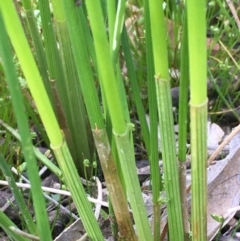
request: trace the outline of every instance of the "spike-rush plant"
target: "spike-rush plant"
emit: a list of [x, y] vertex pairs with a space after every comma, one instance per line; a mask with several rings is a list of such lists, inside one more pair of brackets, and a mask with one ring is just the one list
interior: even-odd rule
[[[169, 240], [177, 241], [189, 240], [189, 234], [191, 229], [193, 240], [206, 240], [206, 121], [207, 107], [206, 84], [206, 39], [205, 0], [196, 1], [190, 0], [177, 5], [175, 1], [150, 0], [138, 1], [123, 1], [85, 0], [81, 1], [47, 0], [24, 0], [16, 1], [0, 1], [0, 47], [1, 81], [6, 83], [0, 87], [8, 88], [17, 125], [12, 125], [19, 130], [18, 139], [21, 143], [24, 160], [27, 164], [27, 172], [31, 185], [32, 199], [34, 207], [34, 219], [30, 214], [28, 209], [10, 171], [10, 165], [6, 162], [4, 152], [0, 156], [0, 166], [12, 190], [26, 224], [25, 232], [43, 241], [52, 240], [38, 169], [37, 155], [32, 143], [29, 127], [29, 116], [39, 130], [44, 141], [48, 145], [57, 161], [57, 166], [42, 157], [42, 163], [58, 176], [70, 192], [89, 239], [96, 241], [105, 240], [79, 176], [91, 179], [94, 159], [97, 155], [109, 194], [109, 205], [116, 220], [114, 236], [115, 240], [160, 240], [161, 230], [161, 193], [165, 191], [168, 217]], [[153, 221], [149, 221], [143, 200], [136, 169], [133, 132], [134, 128], [131, 123], [129, 98], [134, 103], [140, 123], [142, 139], [150, 162], [153, 199]], [[188, 225], [187, 213], [183, 206], [186, 201], [184, 173], [178, 170], [178, 160], [184, 166], [187, 129], [186, 125], [188, 105], [187, 100], [188, 96], [189, 82], [191, 95], [190, 106], [191, 125], [192, 183], [192, 212], [191, 225]], [[179, 150], [177, 153], [174, 135], [174, 125], [172, 109], [170, 68], [173, 58], [179, 58], [180, 84], [179, 122], [180, 126]], [[17, 226], [0, 210], [0, 225], [13, 240], [27, 240], [26, 236], [14, 231]], [[164, 175], [160, 176], [158, 141], [158, 121], [160, 126], [161, 148]], [[148, 88], [148, 108], [141, 97], [142, 86]], [[19, 82], [20, 75], [26, 80], [27, 86], [23, 89]], [[146, 119], [147, 109], [151, 120], [149, 128]], [[173, 26], [173, 35], [169, 33], [169, 20]], [[136, 229], [134, 229], [129, 207], [131, 208]], [[6, 126], [4, 116], [0, 116], [2, 126]], [[91, 161], [87, 168], [84, 164], [85, 158]], [[131, 96], [127, 93], [125, 88], [131, 88]]]

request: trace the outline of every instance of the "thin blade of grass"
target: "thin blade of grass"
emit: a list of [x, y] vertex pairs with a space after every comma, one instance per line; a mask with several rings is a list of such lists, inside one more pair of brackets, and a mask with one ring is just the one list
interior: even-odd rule
[[34, 46], [35, 51], [36, 55], [36, 58], [38, 62], [39, 71], [40, 71], [44, 84], [46, 90], [50, 99], [52, 104], [53, 104], [52, 94], [50, 82], [48, 76], [47, 69], [47, 63], [46, 56], [44, 52], [43, 44], [39, 33], [34, 14], [33, 9], [33, 5], [30, 0], [23, 0], [22, 2], [26, 15], [26, 17], [29, 29], [32, 39], [31, 39]]
[[[31, 135], [28, 126], [27, 116], [26, 116], [22, 97], [20, 88], [17, 77], [11, 57], [11, 50], [9, 42], [6, 31], [4, 25], [2, 17], [0, 17], [0, 30], [1, 34], [0, 51], [2, 58], [3, 63], [6, 77], [11, 95], [13, 106], [17, 119], [18, 126], [19, 130], [22, 140], [22, 148], [25, 159], [27, 163], [27, 170], [29, 178], [31, 182], [32, 188], [32, 193], [34, 209], [36, 217], [39, 234], [41, 240], [51, 240], [51, 235], [48, 218], [45, 206], [45, 202], [43, 194], [41, 190], [41, 183], [40, 178], [38, 174], [38, 168], [34, 153], [32, 146]], [[12, 9], [15, 7], [9, 3], [9, 5], [1, 4], [1, 9], [3, 13], [6, 13], [6, 10]], [[32, 226], [33, 231], [35, 231], [33, 228]]]
[[37, 228], [29, 211], [29, 206], [28, 208], [23, 197], [19, 190], [19, 189], [16, 184], [15, 181], [14, 177], [6, 161], [0, 152], [0, 168], [1, 168], [3, 173], [11, 188], [11, 191], [14, 196], [16, 201], [17, 201], [20, 212], [21, 210], [21, 215], [22, 215], [27, 226], [28, 231], [33, 234], [37, 234], [38, 233]]
[[17, 229], [16, 225], [1, 211], [0, 212], [0, 225], [6, 233], [7, 233], [8, 237], [12, 237], [15, 241], [27, 241], [30, 239], [26, 238], [25, 238], [21, 235], [13, 231], [14, 230], [10, 228], [13, 227]]
[[186, 142], [187, 144], [188, 116], [188, 103], [189, 81], [189, 73], [188, 44], [187, 37], [188, 39], [187, 32], [187, 17], [185, 13], [184, 18], [184, 22], [183, 35], [181, 43], [181, 69], [179, 93], [179, 131], [178, 150], [179, 172], [180, 191], [181, 195], [181, 202], [183, 217], [184, 233], [185, 237], [185, 241], [189, 240], [189, 224], [187, 207], [186, 184], [186, 159], [187, 149]]
[[[33, 149], [37, 159], [42, 162], [42, 164], [46, 166], [61, 180], [63, 177], [62, 178], [62, 173], [60, 169], [54, 164], [43, 154], [39, 151], [36, 147], [32, 146]], [[1, 120], [0, 121], [0, 125], [1, 125], [19, 141], [21, 142], [21, 138], [18, 132], [5, 123]]]
[[160, 185], [161, 181], [159, 165], [158, 141], [158, 129], [157, 104], [156, 89], [154, 75], [154, 65], [152, 44], [151, 25], [150, 20], [149, 5], [149, 1], [144, 1], [144, 14], [145, 16], [144, 21], [146, 32], [146, 43], [147, 63], [147, 67], [148, 73], [147, 78], [148, 88], [149, 106], [150, 128], [150, 153], [149, 157], [150, 157], [151, 176], [153, 195], [153, 228], [154, 240], [160, 240], [160, 217], [161, 203], [159, 202], [160, 192]]

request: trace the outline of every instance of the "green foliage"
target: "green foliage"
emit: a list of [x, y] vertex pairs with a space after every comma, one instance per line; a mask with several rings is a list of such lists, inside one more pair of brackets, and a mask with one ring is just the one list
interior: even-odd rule
[[[109, 193], [110, 211], [116, 220], [116, 224], [113, 228], [115, 237], [121, 236], [122, 240], [160, 240], [160, 217], [161, 205], [166, 203], [168, 211], [169, 240], [188, 240], [190, 231], [195, 240], [204, 240], [206, 233], [206, 152], [207, 95], [217, 97], [209, 102], [213, 119], [219, 118], [213, 113], [224, 107], [231, 109], [238, 105], [239, 89], [239, 82], [233, 77], [239, 69], [237, 57], [238, 51], [229, 51], [236, 47], [239, 37], [239, 33], [231, 12], [226, 9], [226, 3], [218, 0], [208, 2], [191, 0], [184, 2], [153, 0], [120, 1], [87, 0], [83, 1], [47, 0], [36, 1], [24, 0], [18, 2], [9, 0], [0, 2], [0, 34], [5, 37], [0, 39], [0, 107], [1, 131], [0, 136], [1, 168], [6, 178], [10, 175], [8, 157], [11, 152], [8, 147], [11, 138], [18, 140], [21, 146], [32, 186], [37, 228], [26, 211], [24, 217], [29, 233], [39, 236], [41, 240], [51, 240], [46, 213], [41, 214], [36, 205], [45, 211], [45, 205], [37, 172], [36, 158], [58, 176], [70, 191], [89, 238], [98, 241], [104, 239], [87, 198], [86, 193], [79, 179], [79, 175], [89, 180], [96, 174], [96, 169], [101, 167]], [[153, 197], [153, 225], [149, 224], [136, 171], [134, 148], [136, 134], [150, 162]], [[186, 202], [185, 169], [189, 90], [190, 92], [191, 148], [193, 172], [192, 195], [192, 231], [189, 230], [187, 211], [184, 207]], [[32, 138], [28, 126], [36, 126], [43, 142], [50, 148], [59, 166], [53, 164], [33, 147]], [[179, 101], [179, 149], [177, 152], [174, 135], [171, 90], [172, 86], [180, 86]], [[25, 240], [6, 226], [10, 221], [1, 213], [2, 228], [15, 240]], [[164, 173], [162, 178], [159, 171], [158, 122], [160, 126], [161, 145]], [[17, 197], [23, 212], [25, 208], [13, 182], [9, 182]], [[135, 234], [128, 208], [129, 201], [137, 231]], [[146, 114], [149, 114], [151, 122], [147, 125]], [[183, 169], [178, 171], [177, 159]], [[164, 199], [161, 194], [162, 190], [167, 193]], [[135, 122], [140, 121], [140, 132]], [[13, 47], [11, 51], [7, 34]], [[207, 82], [207, 69], [209, 78]], [[14, 7], [13, 2], [19, 7]]]

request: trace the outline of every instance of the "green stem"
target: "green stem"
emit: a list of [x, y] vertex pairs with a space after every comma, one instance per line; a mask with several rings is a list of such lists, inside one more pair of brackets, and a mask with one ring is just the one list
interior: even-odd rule
[[114, 67], [112, 63], [112, 60], [104, 24], [103, 14], [101, 11], [100, 0], [94, 1], [88, 0], [85, 1], [91, 26], [95, 47], [99, 72], [102, 82], [103, 91], [105, 96], [113, 128], [113, 132], [116, 143], [122, 171], [127, 189], [127, 193], [129, 198], [138, 232], [138, 236], [140, 240], [152, 240], [152, 236], [143, 201], [136, 172], [132, 139], [132, 134], [128, 127], [124, 117], [124, 113], [118, 88], [117, 79], [114, 72]]
[[192, 216], [192, 233], [194, 241], [198, 241], [207, 240], [207, 172], [206, 168], [207, 162], [207, 61], [206, 38], [206, 1], [204, 0], [197, 1], [189, 0], [187, 3], [188, 37], [189, 64], [190, 78], [190, 90], [191, 98], [190, 102], [191, 120], [191, 154], [192, 176], [192, 208], [191, 212]]
[[180, 189], [181, 197], [181, 202], [183, 217], [183, 223], [184, 229], [185, 241], [189, 241], [189, 225], [187, 205], [186, 182], [186, 157], [187, 149], [186, 145], [187, 141], [188, 113], [188, 103], [189, 81], [189, 65], [188, 52], [187, 17], [186, 13], [184, 16], [184, 20], [183, 35], [181, 43], [181, 73], [180, 77], [179, 98], [179, 142], [178, 146], [179, 174]]
[[149, 1], [145, 1], [144, 4], [145, 26], [146, 32], [146, 39], [147, 47], [146, 45], [147, 61], [147, 68], [148, 76], [147, 80], [148, 84], [148, 92], [149, 100], [148, 98], [149, 106], [150, 128], [150, 154], [151, 176], [153, 191], [153, 230], [154, 240], [160, 240], [160, 217], [161, 203], [159, 202], [161, 177], [160, 178], [159, 164], [158, 141], [158, 127], [157, 104], [156, 89], [154, 75], [154, 65], [153, 56], [151, 27], [150, 18], [149, 5]]
[[176, 147], [174, 131], [174, 126], [172, 110], [172, 104], [170, 90], [170, 81], [168, 65], [168, 59], [166, 37], [167, 36], [166, 27], [163, 9], [163, 1], [159, 0], [149, 0], [149, 5], [151, 28], [153, 52], [155, 72], [156, 90], [157, 96], [160, 131], [164, 173], [164, 181], [167, 198], [169, 200], [167, 203], [169, 232], [170, 240], [184, 240], [184, 239], [181, 204], [180, 197], [180, 193], [178, 171], [176, 157]]

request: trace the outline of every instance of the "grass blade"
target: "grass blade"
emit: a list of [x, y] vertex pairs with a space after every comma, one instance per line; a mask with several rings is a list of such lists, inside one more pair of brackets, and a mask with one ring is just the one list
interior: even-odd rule
[[[1, 34], [0, 51], [2, 58], [6, 76], [13, 104], [13, 107], [15, 111], [20, 134], [22, 139], [22, 148], [25, 159], [27, 163], [27, 170], [29, 178], [31, 182], [32, 188], [33, 203], [38, 227], [39, 235], [41, 240], [51, 240], [51, 235], [49, 223], [47, 214], [45, 206], [45, 200], [41, 188], [41, 183], [40, 178], [38, 174], [38, 168], [34, 153], [32, 146], [31, 135], [28, 126], [27, 116], [26, 116], [22, 97], [20, 88], [14, 67], [11, 57], [11, 50], [9, 42], [6, 31], [4, 25], [2, 17], [0, 17], [0, 30]], [[9, 5], [4, 3], [1, 4], [1, 9], [3, 13], [12, 8], [14, 8], [13, 4], [9, 2]], [[13, 6], [8, 6], [11, 4]]]

